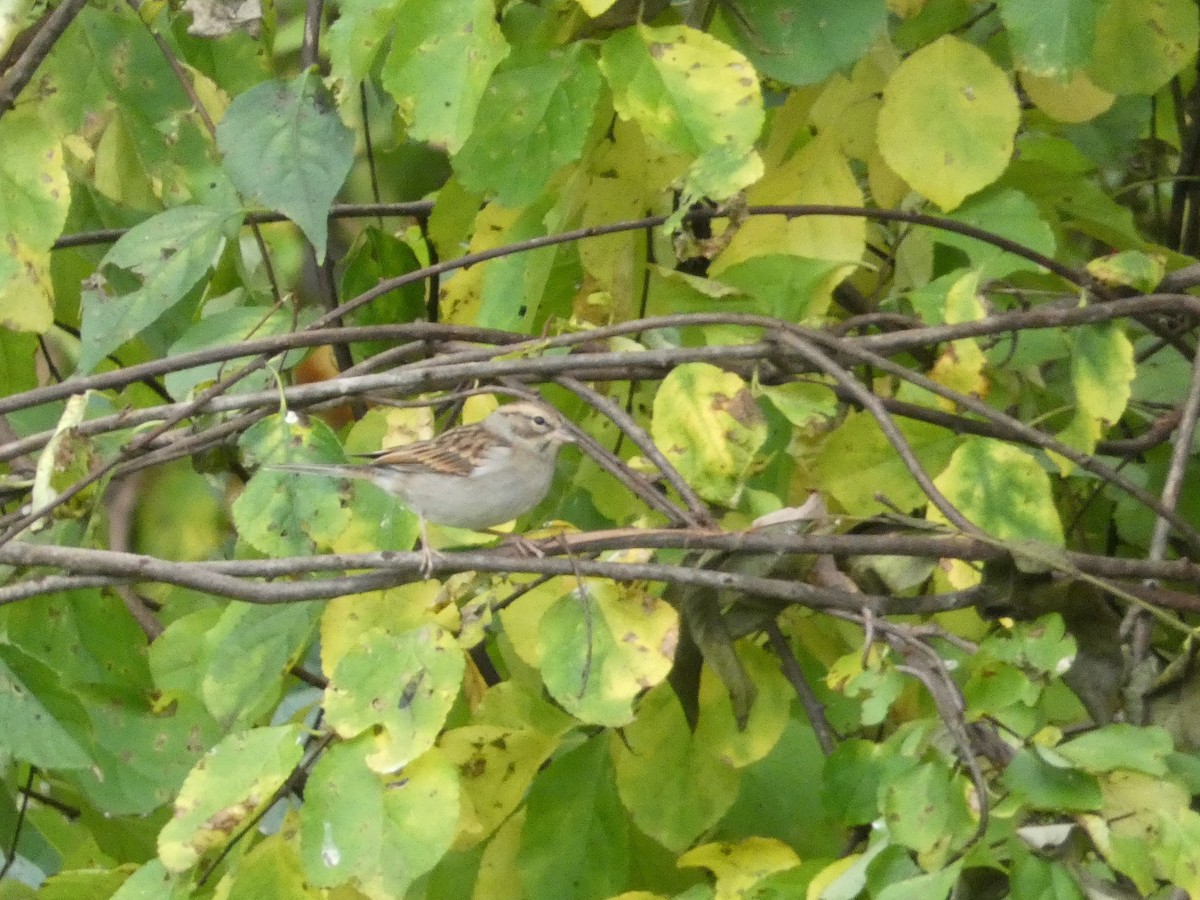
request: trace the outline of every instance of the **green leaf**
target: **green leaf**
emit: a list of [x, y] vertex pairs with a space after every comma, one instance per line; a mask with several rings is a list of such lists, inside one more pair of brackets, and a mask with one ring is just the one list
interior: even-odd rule
[[[264, 468], [256, 472], [232, 505], [232, 519], [240, 537], [264, 554], [279, 556], [310, 554], [342, 533], [351, 520], [350, 497], [354, 497], [362, 486], [344, 479], [311, 475], [296, 475]], [[329, 427], [317, 419], [303, 421], [291, 413], [269, 417], [250, 427], [240, 438], [239, 445], [249, 463], [341, 462], [344, 458], [341, 448]]]
[[1056, 747], [1054, 751], [1083, 771], [1098, 773], [1121, 769], [1128, 769], [1154, 776], [1164, 775], [1167, 771], [1167, 758], [1173, 751], [1171, 736], [1164, 729], [1155, 727], [1139, 727], [1118, 723], [1095, 729]]
[[885, 747], [870, 741], [851, 739], [838, 743], [827, 759], [820, 781], [822, 798], [825, 809], [845, 825], [866, 825], [879, 815], [879, 789], [883, 775], [883, 761], [887, 751]]
[[191, 889], [180, 879], [168, 873], [159, 859], [155, 858], [145, 863], [132, 874], [111, 897], [110, 900], [185, 900]]
[[944, 900], [955, 886], [963, 869], [963, 862], [959, 859], [946, 868], [887, 885], [873, 895], [880, 900]]
[[[1072, 420], [1058, 437], [1066, 443], [1088, 453], [1092, 452], [1103, 434], [1120, 420], [1125, 411], [1132, 392], [1132, 385], [1137, 373], [1133, 345], [1117, 322], [1081, 326], [1073, 329], [1067, 337], [1071, 353], [1071, 379], [1075, 391], [1076, 413]], [[1066, 475], [1075, 466], [1067, 460], [1055, 457]]]
[[329, 28], [325, 42], [333, 76], [354, 85], [364, 80], [369, 75], [379, 51], [386, 46], [396, 24], [400, 8], [413, 5], [405, 0], [343, 0], [339, 5], [337, 19]]
[[544, 614], [538, 626], [540, 666], [546, 689], [563, 708], [585, 722], [616, 727], [633, 721], [632, 701], [644, 690], [663, 681], [670, 670], [678, 634], [678, 615], [666, 602], [647, 596], [632, 597], [623, 595], [613, 583], [586, 579], [581, 590], [560, 597]]
[[737, 773], [714, 753], [714, 749], [699, 736], [691, 733], [677, 698], [670, 686], [661, 685], [647, 693], [640, 703], [637, 717], [614, 743], [613, 752], [618, 792], [633, 821], [641, 830], [673, 852], [682, 852], [702, 834], [716, 824], [736, 799], [739, 781]]
[[664, 379], [654, 399], [651, 433], [658, 447], [695, 490], [708, 500], [730, 506], [735, 504], [758, 451], [767, 439], [767, 424], [747, 385], [739, 376], [706, 363], [689, 363], [675, 368]]
[[432, 869], [449, 849], [456, 833], [459, 816], [459, 783], [454, 765], [438, 750], [430, 750], [406, 765], [401, 773], [380, 776], [368, 765], [371, 743], [366, 738], [333, 747], [320, 759], [308, 780], [300, 816], [301, 859], [306, 876], [315, 887], [333, 887], [355, 880], [362, 884], [378, 884], [388, 896], [404, 897], [413, 882]]
[[1004, 0], [999, 6], [999, 13], [1021, 70], [1039, 76], [1061, 77], [1070, 74], [1087, 62], [1092, 50], [1096, 21], [1104, 5], [1103, 0]]
[[227, 728], [252, 722], [269, 712], [278, 702], [288, 670], [301, 656], [312, 635], [323, 606], [317, 602], [266, 605], [233, 602], [225, 608], [220, 618], [204, 635], [205, 655], [207, 667], [201, 686], [203, 699], [213, 716]]
[[196, 864], [206, 852], [226, 843], [243, 823], [263, 807], [299, 762], [303, 754], [301, 725], [288, 725], [253, 729], [228, 736], [209, 752], [188, 775], [176, 800], [174, 816], [161, 831], [158, 840], [159, 857], [169, 872], [181, 872]]
[[[1050, 226], [1042, 217], [1038, 206], [1026, 195], [1010, 188], [982, 192], [959, 207], [949, 218], [990, 231], [1049, 257], [1053, 257], [1056, 250], [1055, 236]], [[1021, 271], [1041, 272], [1041, 266], [1024, 258], [1008, 253], [993, 245], [947, 231], [937, 231], [936, 243], [960, 248], [977, 268], [980, 280], [1002, 279]]]
[[527, 900], [583, 900], [590, 897], [609, 897], [624, 889], [632, 861], [628, 824], [614, 785], [606, 735], [599, 735], [555, 760], [538, 776], [529, 794], [527, 813], [517, 856], [517, 867]]
[[595, 59], [588, 48], [578, 42], [563, 50], [524, 49], [514, 52], [498, 67], [492, 77], [472, 130], [452, 163], [464, 187], [482, 194], [493, 194], [503, 206], [519, 207], [535, 199], [560, 167], [579, 158], [592, 123], [593, 111], [599, 97], [601, 79]]
[[1035, 897], [1044, 900], [1084, 900], [1085, 896], [1067, 868], [1061, 862], [1045, 861], [1030, 852], [1017, 852], [1009, 872], [1011, 896], [1018, 897]]
[[739, 46], [763, 75], [795, 85], [808, 85], [820, 82], [836, 71], [850, 66], [861, 57], [884, 30], [888, 10], [884, 0], [857, 0], [852, 4], [839, 0], [807, 0], [801, 4], [788, 0], [738, 0], [735, 7], [724, 14], [738, 40]]
[[303, 73], [290, 82], [274, 80], [262, 83], [234, 98], [217, 128], [217, 144], [232, 182], [244, 196], [289, 216], [304, 232], [316, 251], [318, 263], [325, 260], [328, 212], [351, 167], [354, 157], [354, 136], [341, 121], [323, 84], [315, 73]]
[[725, 199], [753, 182], [762, 174], [762, 163], [753, 147], [765, 119], [759, 82], [752, 65], [741, 54], [705, 33], [682, 26], [652, 28], [642, 25], [615, 33], [603, 43], [600, 66], [611, 87], [615, 109], [622, 119], [635, 121], [650, 140], [695, 159], [686, 178], [686, 192], [690, 196]]
[[451, 3], [440, 0], [407, 0], [403, 6], [403, 27], [398, 27], [392, 37], [392, 48], [382, 69], [382, 83], [399, 105], [401, 115], [409, 125], [409, 136], [457, 152], [473, 130], [473, 124], [491, 74], [510, 51], [496, 20], [493, 0], [461, 0]]
[[377, 628], [368, 632], [340, 659], [327, 687], [325, 712], [329, 723], [342, 737], [351, 738], [370, 728], [375, 732], [374, 751], [366, 760], [378, 772], [395, 772], [433, 746], [458, 695], [465, 670], [465, 659], [452, 634], [433, 624], [394, 634]]
[[87, 716], [78, 701], [62, 683], [54, 670], [14, 647], [0, 645], [0, 732], [4, 735], [3, 746], [6, 753], [45, 769], [81, 769], [93, 763], [85, 748]]
[[[170, 356], [240, 343], [244, 341], [278, 336], [306, 326], [316, 319], [316, 314], [310, 307], [298, 310], [253, 305], [220, 310], [207, 315], [181, 335], [165, 353]], [[163, 375], [164, 385], [172, 396], [182, 398], [199, 385], [236, 373], [243, 365], [238, 361], [226, 361], [197, 366]], [[273, 389], [276, 385], [275, 372], [264, 368], [233, 386], [232, 392]], [[299, 362], [309, 351], [300, 349], [275, 358], [271, 364], [280, 369], [287, 369]]]
[[1200, 36], [1200, 27], [1192, 0], [1156, 0], [1150, 4], [1142, 0], [1111, 0], [1105, 6], [1096, 25], [1095, 44], [1088, 74], [1097, 85], [1116, 94], [1154, 94], [1194, 56]]
[[190, 697], [178, 697], [168, 708], [156, 711], [148, 708], [143, 697], [83, 694], [82, 698], [92, 719], [93, 735], [90, 749], [95, 765], [78, 773], [75, 778], [90, 801], [112, 816], [146, 815], [170, 802], [203, 752], [217, 741], [220, 734], [218, 727], [199, 702]]
[[930, 863], [938, 865], [945, 861], [949, 854], [962, 847], [971, 836], [975, 821], [966, 801], [961, 776], [957, 776], [941, 761], [922, 764], [884, 783], [880, 790], [881, 811], [895, 841], [916, 850], [923, 865], [928, 868]]
[[0, 259], [0, 327], [21, 331], [45, 332], [53, 324], [54, 292], [50, 281], [49, 250], [62, 231], [71, 197], [62, 149], [58, 138], [41, 122], [35, 103], [8, 110], [0, 124], [0, 143], [5, 149], [0, 158], [0, 244], [6, 251]]
[[886, 163], [915, 189], [946, 210], [955, 209], [965, 197], [992, 183], [1003, 173], [1011, 158], [1020, 117], [1019, 102], [1006, 74], [982, 50], [958, 38], [947, 35], [918, 50], [902, 62], [885, 87], [878, 123], [878, 143]]
[[[79, 373], [89, 373], [108, 354], [136, 336], [183, 300], [209, 272], [224, 248], [226, 231], [239, 221], [241, 214], [198, 206], [185, 206], [168, 210], [149, 219], [127, 232], [107, 253], [100, 264], [107, 277], [98, 275], [84, 288], [79, 363]], [[110, 290], [110, 284], [117, 284], [116, 294]]]
[[1110, 286], [1131, 287], [1141, 293], [1150, 293], [1161, 283], [1166, 271], [1166, 261], [1161, 255], [1132, 250], [1127, 250], [1094, 259], [1087, 264], [1087, 272]]
[[310, 886], [305, 879], [297, 854], [295, 845], [288, 834], [278, 833], [268, 837], [252, 849], [222, 882], [223, 900], [322, 900], [324, 893]]
[[[1049, 476], [1031, 455], [1018, 447], [995, 440], [970, 437], [954, 452], [948, 465], [933, 481], [957, 510], [992, 537], [1005, 542], [1039, 542], [1057, 548], [1064, 546], [1063, 530], [1055, 505]], [[940, 514], [931, 506], [929, 516], [941, 522]], [[1018, 566], [1037, 565], [1018, 557]]]
[[[853, 516], [871, 516], [889, 508], [876, 497], [881, 495], [890, 504], [903, 510], [918, 508], [925, 500], [924, 494], [869, 412], [853, 412], [830, 434], [821, 446], [812, 467], [815, 486], [833, 497], [842, 510]], [[960, 441], [957, 437], [943, 429], [919, 422], [901, 419], [895, 422], [927, 471], [943, 467]]]
[[1038, 748], [1020, 749], [1002, 776], [1003, 783], [1024, 803], [1034, 809], [1049, 810], [1074, 810], [1083, 811], [1099, 809], [1103, 802], [1100, 786], [1094, 777], [1076, 769], [1052, 764]]

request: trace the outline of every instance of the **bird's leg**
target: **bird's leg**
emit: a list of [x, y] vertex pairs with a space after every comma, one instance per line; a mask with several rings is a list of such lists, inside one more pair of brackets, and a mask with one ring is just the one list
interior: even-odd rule
[[435, 560], [443, 555], [432, 550], [429, 540], [426, 521], [423, 516], [419, 516], [420, 540], [422, 560], [419, 569], [419, 573], [423, 580], [428, 580], [432, 578]]

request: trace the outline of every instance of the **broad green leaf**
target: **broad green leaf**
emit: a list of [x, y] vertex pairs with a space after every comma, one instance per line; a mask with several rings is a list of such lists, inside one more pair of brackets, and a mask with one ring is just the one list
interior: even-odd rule
[[410, 137], [444, 147], [451, 153], [457, 152], [469, 136], [492, 72], [510, 50], [497, 23], [494, 3], [489, 0], [465, 0], [449, 3], [439, 0], [406, 0], [402, 9], [402, 27], [398, 27], [392, 37], [392, 48], [382, 68], [382, 83], [399, 105], [400, 113], [409, 126]]
[[974, 825], [974, 818], [967, 804], [962, 776], [956, 776], [942, 761], [926, 762], [882, 784], [880, 791], [881, 810], [894, 840], [917, 852], [919, 860], [925, 868], [943, 864], [950, 854], [961, 848], [971, 836]]
[[8, 111], [0, 122], [0, 143], [5, 149], [0, 158], [0, 244], [6, 251], [0, 258], [0, 327], [21, 331], [44, 332], [51, 327], [54, 311], [54, 292], [50, 280], [49, 250], [62, 231], [71, 197], [61, 146], [56, 136], [41, 122], [35, 104], [27, 104]]
[[[348, 480], [316, 475], [300, 475], [260, 467], [231, 506], [232, 518], [240, 537], [264, 554], [279, 556], [310, 554], [319, 546], [325, 546], [345, 529], [351, 520], [350, 498], [357, 497], [362, 486]], [[341, 461], [344, 457], [340, 446], [328, 427], [318, 419], [302, 420], [292, 412], [270, 417], [250, 427], [240, 438], [239, 444], [249, 463], [300, 463]]]
[[1166, 758], [1173, 750], [1171, 738], [1165, 730], [1155, 727], [1137, 727], [1117, 722], [1083, 734], [1054, 748], [1056, 752], [1083, 771], [1098, 773], [1121, 769], [1127, 769], [1153, 776], [1161, 776], [1167, 772]]
[[592, 123], [593, 111], [600, 93], [601, 79], [594, 57], [586, 46], [576, 43], [564, 50], [527, 49], [514, 52], [494, 71], [471, 133], [453, 160], [454, 168], [466, 189], [496, 196], [497, 202], [513, 208], [533, 201], [560, 167], [579, 158]]
[[878, 123], [878, 144], [888, 165], [918, 191], [948, 211], [958, 207], [964, 198], [993, 182], [1004, 172], [1012, 155], [1020, 114], [1016, 95], [1006, 74], [980, 49], [956, 37], [946, 36], [916, 51], [901, 64], [887, 84]]
[[404, 897], [412, 883], [433, 868], [449, 849], [459, 820], [459, 780], [454, 766], [438, 749], [428, 751], [393, 775], [379, 775], [369, 767], [370, 740], [362, 739], [333, 747], [317, 763], [308, 781], [300, 817], [301, 857], [304, 872], [313, 886], [332, 887], [354, 881], [364, 885], [376, 885], [381, 896]]
[[264, 605], [234, 602], [227, 606], [219, 619], [204, 635], [207, 670], [201, 685], [203, 699], [211, 714], [227, 728], [256, 721], [278, 704], [287, 670], [299, 659], [312, 636], [321, 608], [317, 602]]
[[[247, 305], [222, 310], [206, 315], [186, 331], [166, 352], [170, 356], [239, 343], [247, 340], [274, 337], [308, 325], [316, 318], [314, 311], [307, 308], [298, 311], [258, 305]], [[182, 398], [199, 385], [232, 375], [242, 367], [242, 362], [225, 362], [207, 364], [169, 373], [164, 376], [164, 385], [172, 396]], [[233, 386], [232, 392], [273, 389], [277, 383], [271, 369], [264, 369]], [[273, 365], [281, 369], [290, 368], [306, 355], [307, 350], [299, 350], [274, 358]]]
[[1190, 896], [1196, 896], [1200, 891], [1200, 815], [1190, 808], [1166, 811], [1161, 818], [1161, 846], [1155, 845], [1152, 851], [1160, 877], [1176, 885]]
[[375, 749], [367, 758], [368, 765], [377, 772], [395, 772], [433, 746], [458, 695], [465, 670], [465, 659], [453, 636], [433, 623], [398, 634], [377, 630], [368, 633], [340, 659], [327, 687], [325, 711], [329, 723], [343, 738], [350, 738], [372, 728]]
[[945, 868], [923, 874], [887, 885], [873, 895], [881, 900], [944, 900], [948, 897], [958, 881], [963, 865], [962, 860], [957, 860]]
[[286, 215], [300, 227], [315, 249], [318, 262], [325, 260], [328, 212], [354, 160], [354, 136], [339, 119], [331, 98], [316, 74], [305, 72], [290, 82], [275, 80], [262, 83], [234, 98], [217, 127], [217, 144], [232, 182], [244, 196]]
[[[37, 387], [37, 379], [35, 367], [35, 356], [38, 352], [38, 339], [36, 335], [9, 330], [9, 326], [0, 324], [0, 396], [12, 396]], [[5, 261], [0, 258], [0, 267], [4, 267]]]
[[582, 589], [559, 598], [545, 613], [538, 626], [540, 669], [547, 690], [564, 709], [585, 722], [616, 727], [633, 720], [632, 703], [642, 691], [663, 681], [669, 673], [678, 636], [678, 615], [670, 605], [653, 597], [620, 592], [614, 584], [596, 580], [584, 580]]
[[999, 5], [999, 13], [1013, 47], [1017, 63], [1023, 71], [1040, 76], [1061, 77], [1072, 73], [1089, 60], [1092, 49], [1096, 20], [1104, 5], [1102, 0], [1004, 0]]
[[673, 852], [681, 852], [717, 823], [736, 799], [739, 777], [728, 763], [719, 759], [714, 750], [699, 734], [692, 735], [676, 696], [669, 685], [660, 685], [648, 693], [639, 704], [638, 717], [612, 742], [618, 792], [634, 823], [643, 831]]
[[1142, 293], [1152, 293], [1162, 280], [1166, 272], [1166, 260], [1160, 255], [1153, 255], [1139, 251], [1129, 250], [1097, 258], [1088, 263], [1087, 272], [1110, 286], [1131, 287]]
[[[1060, 439], [1072, 446], [1090, 453], [1107, 430], [1116, 424], [1124, 414], [1132, 391], [1132, 384], [1137, 374], [1133, 345], [1117, 322], [1081, 326], [1071, 330], [1068, 336], [1071, 355], [1071, 377], [1075, 393], [1076, 413], [1069, 425], [1059, 435]], [[1074, 467], [1069, 461], [1056, 457], [1065, 475]]]
[[738, 0], [735, 6], [723, 12], [743, 51], [763, 75], [795, 85], [815, 84], [839, 69], [848, 67], [860, 58], [884, 30], [888, 9], [884, 0], [858, 0], [850, 4], [837, 0], [807, 0], [801, 4], [788, 0]]
[[[947, 466], [934, 480], [935, 485], [958, 511], [992, 537], [1005, 542], [1038, 542], [1058, 548], [1064, 545], [1063, 529], [1056, 507], [1049, 477], [1033, 456], [1018, 447], [991, 439], [968, 437], [954, 453]], [[943, 521], [941, 515], [931, 505], [929, 516], [936, 521]]]
[[[1052, 258], [1056, 250], [1056, 241], [1051, 227], [1042, 217], [1038, 206], [1026, 195], [1010, 188], [985, 191], [965, 202], [948, 218], [989, 231]], [[993, 245], [948, 231], [937, 231], [936, 236], [937, 243], [958, 248], [966, 254], [972, 265], [978, 269], [980, 280], [1002, 279], [1020, 271], [1040, 271], [1041, 267], [1025, 258], [1008, 253]]]
[[117, 599], [96, 589], [84, 589], [25, 599], [21, 603], [4, 606], [0, 611], [0, 632], [5, 642], [14, 645], [53, 669], [65, 683], [80, 685], [103, 685], [106, 689], [136, 691], [150, 689], [150, 672], [145, 660], [146, 636]]
[[862, 652], [847, 654], [834, 662], [829, 668], [825, 680], [830, 689], [859, 700], [861, 704], [860, 721], [863, 726], [875, 726], [883, 722], [892, 706], [905, 687], [904, 677], [873, 648], [865, 667]]
[[185, 881], [167, 872], [161, 861], [155, 858], [145, 863], [132, 874], [111, 897], [110, 900], [184, 900], [191, 892]]
[[81, 769], [94, 763], [84, 747], [87, 741], [87, 717], [83, 708], [54, 670], [14, 647], [0, 645], [0, 734], [4, 734], [3, 747], [7, 754], [46, 769]]
[[526, 804], [527, 811], [516, 862], [526, 900], [563, 900], [567, 898], [609, 897], [624, 888], [632, 863], [628, 822], [614, 786], [607, 736], [598, 734], [579, 747], [553, 760], [536, 778]]
[[329, 55], [332, 75], [353, 85], [367, 78], [381, 49], [385, 47], [397, 23], [400, 12], [406, 5], [406, 0], [344, 0], [339, 4], [337, 20], [329, 27], [325, 42]]
[[1030, 852], [1016, 852], [1009, 873], [1010, 885], [1012, 896], [1045, 898], [1043, 900], [1084, 900], [1085, 895], [1065, 865], [1059, 862], [1043, 860]]
[[[342, 263], [344, 267], [340, 295], [346, 299], [355, 297], [373, 288], [382, 280], [415, 271], [422, 265], [408, 242], [377, 226], [368, 226], [360, 233]], [[416, 282], [390, 292], [361, 307], [346, 318], [347, 324], [362, 326], [403, 323], [421, 320], [427, 315], [423, 283]], [[392, 346], [389, 341], [355, 343], [351, 347], [356, 362]]]
[[224, 249], [226, 231], [237, 223], [238, 213], [198, 206], [187, 206], [166, 210], [130, 230], [104, 255], [99, 272], [84, 289], [79, 364], [80, 373], [89, 373], [105, 356], [136, 336], [183, 300], [210, 270]]
[[685, 180], [687, 196], [724, 199], [757, 180], [762, 173], [762, 163], [753, 147], [764, 120], [760, 86], [752, 65], [740, 54], [709, 35], [683, 26], [651, 27], [640, 25], [613, 34], [603, 45], [599, 64], [612, 89], [614, 106], [620, 118], [637, 122], [651, 141], [695, 158]]
[[1094, 810], [1100, 808], [1103, 800], [1099, 784], [1094, 777], [1076, 769], [1054, 764], [1037, 748], [1019, 750], [1002, 776], [1002, 781], [1018, 800], [1034, 809], [1047, 810]]
[[130, 864], [120, 868], [109, 870], [99, 868], [75, 869], [60, 872], [45, 881], [36, 896], [42, 900], [79, 900], [95, 898], [99, 900], [110, 897], [128, 877], [133, 866]]
[[247, 854], [222, 882], [223, 900], [322, 900], [325, 895], [307, 882], [302, 871], [295, 844], [287, 834], [277, 833], [268, 837], [252, 849]]
[[720, 282], [710, 281], [708, 283], [729, 285], [759, 299], [763, 312], [788, 321], [801, 321], [825, 315], [833, 288], [844, 279], [850, 267], [825, 260], [778, 254], [766, 256], [754, 256], [720, 271]]
[[1194, 56], [1200, 36], [1200, 27], [1192, 0], [1111, 0], [1105, 6], [1096, 24], [1095, 44], [1088, 74], [1098, 86], [1115, 94], [1154, 94]]
[[95, 805], [113, 816], [146, 815], [170, 802], [203, 752], [215, 743], [220, 735], [218, 727], [199, 702], [190, 697], [176, 698], [166, 709], [149, 710], [143, 697], [88, 693], [80, 695], [90, 715], [93, 728], [90, 751], [96, 766], [80, 771], [75, 777], [83, 792]]
[[[872, 516], [893, 505], [903, 510], [915, 509], [926, 501], [923, 493], [869, 412], [850, 413], [828, 437], [820, 449], [812, 468], [815, 487], [831, 496], [844, 511], [853, 516]], [[960, 440], [946, 430], [912, 420], [899, 420], [895, 423], [917, 454], [927, 471], [940, 469], [950, 457]], [[887, 500], [886, 504], [877, 499], [877, 494]]]
[[187, 777], [175, 803], [175, 814], [162, 830], [158, 839], [159, 857], [169, 872], [181, 872], [196, 864], [209, 850], [224, 845], [246, 821], [265, 805], [299, 762], [303, 754], [303, 728], [299, 724], [254, 729], [229, 735], [205, 755]]
[[884, 773], [883, 764], [887, 748], [874, 742], [858, 739], [850, 739], [837, 744], [827, 759], [819, 784], [825, 809], [845, 825], [866, 825], [879, 815], [879, 789]]
[[558, 738], [535, 729], [473, 724], [443, 732], [438, 748], [458, 771], [462, 789], [463, 815], [456, 846], [461, 849], [487, 839], [513, 813], [524, 800], [530, 785], [542, 766], [558, 746]]
[[657, 446], [694, 489], [706, 499], [729, 506], [735, 505], [760, 449], [767, 439], [767, 424], [746, 383], [737, 375], [705, 363], [690, 363], [675, 368], [664, 379], [654, 399], [651, 433]]

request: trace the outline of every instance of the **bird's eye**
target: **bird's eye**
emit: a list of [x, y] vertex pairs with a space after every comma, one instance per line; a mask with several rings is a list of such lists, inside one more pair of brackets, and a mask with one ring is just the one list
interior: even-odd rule
[[544, 416], [538, 415], [533, 418], [534, 423], [540, 426], [545, 426], [549, 424], [547, 420]]

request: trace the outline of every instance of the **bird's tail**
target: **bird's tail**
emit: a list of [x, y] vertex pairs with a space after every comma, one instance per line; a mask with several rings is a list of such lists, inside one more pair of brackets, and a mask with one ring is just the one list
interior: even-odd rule
[[359, 478], [370, 479], [370, 474], [362, 465], [340, 464], [267, 464], [262, 467], [269, 470], [301, 474], [317, 475], [332, 478]]

